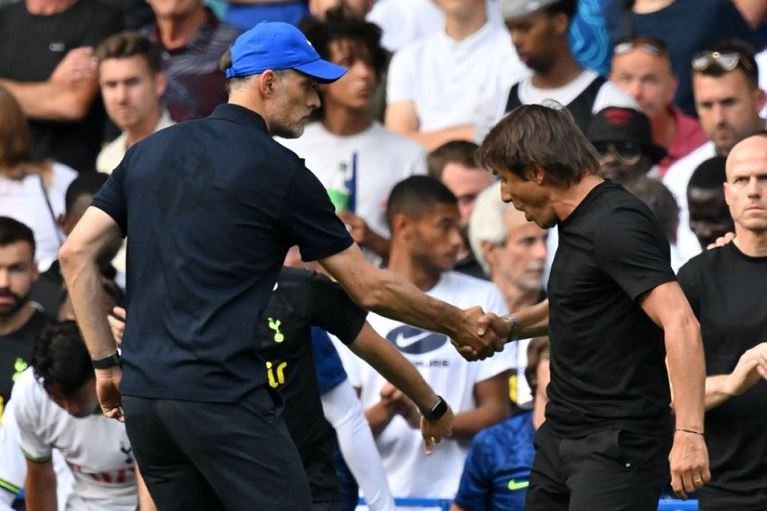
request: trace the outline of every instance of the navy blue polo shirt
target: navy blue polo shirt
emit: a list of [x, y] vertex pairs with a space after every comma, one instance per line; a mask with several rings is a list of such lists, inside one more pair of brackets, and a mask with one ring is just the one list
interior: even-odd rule
[[263, 118], [246, 108], [224, 103], [208, 117], [175, 125], [160, 131], [132, 147], [92, 203], [112, 217], [127, 237], [127, 297], [128, 319], [122, 346], [123, 362], [122, 394], [142, 397], [232, 403], [264, 382], [264, 363], [255, 351], [259, 322], [289, 247], [298, 243], [305, 260], [316, 260], [341, 252], [353, 243], [343, 224], [337, 218], [323, 186], [296, 155], [270, 138]]

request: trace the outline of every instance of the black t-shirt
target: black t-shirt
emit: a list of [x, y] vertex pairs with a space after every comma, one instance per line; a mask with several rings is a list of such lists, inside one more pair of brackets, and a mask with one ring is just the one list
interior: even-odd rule
[[[74, 5], [62, 12], [50, 15], [32, 15], [27, 11], [25, 2], [17, 2], [0, 9], [0, 77], [22, 82], [46, 82], [55, 68], [70, 50], [83, 46], [95, 47], [105, 38], [121, 30], [123, 22], [119, 11], [95, 0], [79, 0]], [[101, 146], [106, 116], [101, 98], [97, 96], [92, 101], [86, 117], [77, 122], [68, 122], [37, 120], [30, 120], [31, 143], [34, 157], [49, 158], [65, 164], [79, 171], [86, 171], [95, 168], [95, 160]]]
[[[723, 247], [703, 252], [691, 260], [680, 269], [678, 279], [700, 322], [708, 375], [729, 374], [735, 367], [740, 357], [744, 352], [767, 339], [767, 257], [755, 258], [743, 254], [733, 242]], [[737, 510], [767, 510], [767, 381], [762, 380], [742, 395], [731, 398], [721, 405], [708, 411], [705, 417], [705, 431], [711, 466], [712, 480], [699, 490], [699, 496], [706, 509]]]
[[548, 388], [549, 401], [546, 412], [551, 427], [562, 437], [579, 437], [604, 428], [623, 428], [633, 431], [658, 435], [670, 434], [670, 395], [666, 370], [663, 332], [642, 310], [636, 299], [659, 285], [675, 279], [669, 260], [669, 245], [654, 215], [642, 202], [618, 185], [606, 181], [593, 189], [568, 217], [559, 224], [559, 244], [553, 263], [548, 287], [551, 352], [551, 382]]
[[356, 338], [363, 326], [367, 312], [355, 304], [338, 285], [322, 275], [304, 270], [284, 268], [281, 272], [269, 303], [259, 325], [260, 354], [266, 361], [268, 384], [273, 388], [278, 388], [285, 400], [284, 417], [291, 436], [299, 451], [311, 488], [314, 501], [338, 500], [339, 496], [331, 442], [332, 429], [325, 419], [317, 383], [310, 327], [318, 326], [336, 336], [344, 343], [350, 343]]
[[207, 118], [181, 123], [157, 132], [132, 147], [92, 203], [111, 216], [127, 236], [127, 298], [128, 318], [123, 344], [123, 393], [140, 397], [216, 402], [234, 402], [265, 382], [265, 368], [254, 343], [263, 314], [289, 246], [298, 244], [305, 260], [321, 259], [345, 250], [353, 243], [320, 182], [295, 154], [272, 139], [261, 116], [242, 107], [222, 104]]
[[7, 335], [0, 335], [0, 416], [10, 396], [14, 381], [29, 366], [34, 342], [44, 327], [51, 321], [50, 317], [40, 311], [36, 310], [29, 320], [18, 330]]

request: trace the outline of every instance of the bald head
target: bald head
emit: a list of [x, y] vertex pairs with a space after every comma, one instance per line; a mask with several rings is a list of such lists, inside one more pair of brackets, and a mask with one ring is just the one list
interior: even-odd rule
[[725, 198], [735, 224], [736, 234], [740, 239], [744, 234], [753, 233], [763, 234], [767, 232], [767, 133], [763, 132], [747, 138], [735, 145], [727, 158], [726, 167]]

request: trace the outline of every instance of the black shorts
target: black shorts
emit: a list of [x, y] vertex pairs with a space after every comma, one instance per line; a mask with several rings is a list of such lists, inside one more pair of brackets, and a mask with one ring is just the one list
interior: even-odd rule
[[294, 511], [312, 508], [309, 487], [298, 452], [288, 433], [281, 415], [281, 402], [274, 399], [269, 391], [260, 387], [236, 403], [217, 403], [151, 399], [123, 396], [127, 432], [141, 472], [158, 509], [164, 511], [254, 511]]
[[526, 500], [525, 511], [656, 511], [660, 495], [670, 478], [668, 459], [672, 438], [641, 435], [621, 429], [609, 429], [575, 439], [557, 437], [545, 421], [535, 436], [535, 453]]

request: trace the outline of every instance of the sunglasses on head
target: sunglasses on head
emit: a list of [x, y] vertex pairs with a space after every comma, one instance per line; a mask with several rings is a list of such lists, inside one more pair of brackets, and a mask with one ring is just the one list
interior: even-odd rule
[[624, 162], [634, 162], [638, 161], [642, 154], [642, 146], [636, 142], [626, 141], [620, 142], [597, 142], [593, 144], [600, 156], [603, 157], [611, 153]]
[[635, 49], [639, 49], [650, 55], [655, 56], [665, 55], [668, 51], [666, 49], [658, 44], [646, 39], [636, 39], [632, 40], [625, 40], [616, 44], [613, 50], [615, 55], [622, 55], [630, 52]]
[[704, 72], [713, 66], [717, 66], [727, 72], [732, 71], [741, 63], [746, 70], [752, 71], [752, 65], [748, 58], [736, 51], [718, 52], [720, 51], [703, 51], [695, 54], [691, 62], [692, 67], [695, 71]]

